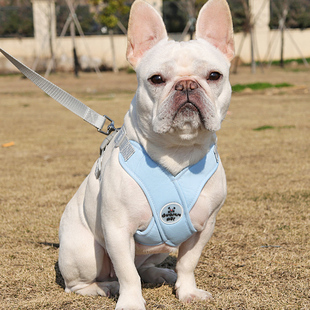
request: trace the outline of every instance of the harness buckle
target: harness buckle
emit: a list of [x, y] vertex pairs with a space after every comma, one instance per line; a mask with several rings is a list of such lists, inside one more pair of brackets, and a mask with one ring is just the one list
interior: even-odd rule
[[[116, 129], [114, 125], [114, 121], [112, 119], [105, 115], [103, 115], [105, 119], [102, 125], [102, 127], [98, 129], [98, 132], [103, 134], [108, 135], [112, 132], [116, 130]], [[103, 130], [103, 129], [105, 125], [107, 119], [110, 123], [111, 124], [107, 125], [106, 130]]]

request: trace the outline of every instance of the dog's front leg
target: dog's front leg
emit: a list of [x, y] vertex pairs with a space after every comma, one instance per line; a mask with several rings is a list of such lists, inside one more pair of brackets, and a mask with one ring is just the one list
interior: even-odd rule
[[126, 230], [121, 228], [117, 225], [112, 226], [109, 222], [109, 229], [107, 229], [105, 236], [106, 247], [112, 262], [120, 285], [118, 303], [117, 301], [116, 309], [128, 310], [132, 309], [141, 310], [145, 309], [145, 302], [142, 296], [141, 285], [141, 281], [134, 262], [135, 250], [134, 238]]
[[176, 268], [178, 278], [175, 286], [176, 288], [176, 295], [179, 299], [181, 301], [188, 303], [195, 299], [206, 300], [211, 299], [212, 295], [208, 292], [197, 288], [194, 273], [194, 271], [197, 265], [202, 251], [204, 247], [210, 238], [212, 234], [214, 229], [215, 221], [216, 214], [213, 214], [208, 221], [204, 230], [194, 235], [180, 246]]

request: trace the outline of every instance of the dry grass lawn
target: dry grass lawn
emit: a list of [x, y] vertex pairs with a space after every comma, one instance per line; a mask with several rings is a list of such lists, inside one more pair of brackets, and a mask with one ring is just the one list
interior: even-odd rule
[[[269, 82], [273, 83], [288, 82], [296, 86], [289, 88], [254, 91], [247, 90], [234, 94], [229, 112], [218, 135], [220, 154], [226, 170], [228, 183], [228, 195], [226, 203], [219, 214], [214, 235], [202, 254], [196, 273], [198, 287], [211, 291], [215, 299], [207, 303], [197, 302], [187, 305], [178, 302], [171, 286], [143, 286], [143, 295], [147, 302], [147, 309], [310, 309], [310, 159], [310, 71], [300, 67], [298, 71], [274, 69], [251, 76], [249, 68], [241, 68], [240, 73], [231, 77], [232, 83]], [[60, 218], [65, 206], [89, 171], [97, 157], [103, 136], [90, 126], [52, 100], [29, 81], [18, 76], [0, 76], [0, 145], [13, 141], [15, 146], [0, 148], [0, 309], [114, 309], [116, 300], [99, 297], [84, 297], [64, 292], [62, 279], [57, 268], [58, 246], [58, 227]], [[135, 75], [103, 73], [101, 79], [94, 74], [83, 73], [78, 80], [67, 74], [59, 74], [49, 77], [52, 81], [72, 94], [97, 111], [110, 116], [119, 127], [135, 91], [136, 84]], [[252, 130], [266, 125], [274, 128], [258, 131]], [[167, 263], [173, 268], [176, 259], [172, 256]]]

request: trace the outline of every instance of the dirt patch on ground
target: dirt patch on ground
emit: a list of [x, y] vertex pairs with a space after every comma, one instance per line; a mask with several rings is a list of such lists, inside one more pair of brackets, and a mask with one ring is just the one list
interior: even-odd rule
[[[257, 82], [284, 83], [294, 84], [293, 88], [235, 93], [226, 119], [218, 135], [220, 155], [226, 171], [228, 183], [228, 199], [218, 216], [214, 235], [202, 254], [196, 273], [197, 286], [211, 291], [215, 299], [207, 304], [199, 302], [187, 305], [179, 303], [170, 286], [143, 286], [143, 294], [149, 309], [310, 309], [310, 246], [309, 242], [310, 172], [309, 154], [310, 116], [310, 72], [301, 66], [298, 71], [274, 69], [252, 75], [249, 68], [241, 68], [239, 74], [231, 76], [232, 84]], [[65, 206], [90, 170], [99, 153], [99, 147], [103, 138], [97, 131], [51, 99], [29, 81], [18, 76], [1, 76], [0, 81], [0, 145], [14, 141], [14, 146], [0, 148], [0, 309], [114, 309], [116, 300], [99, 297], [85, 297], [65, 293], [57, 265], [58, 249], [58, 227], [60, 218]], [[79, 79], [61, 74], [50, 76], [51, 80], [100, 113], [109, 115], [119, 127], [136, 88], [136, 75], [104, 73], [100, 78], [95, 74], [81, 74]], [[172, 257], [167, 263], [173, 267], [176, 258]]]

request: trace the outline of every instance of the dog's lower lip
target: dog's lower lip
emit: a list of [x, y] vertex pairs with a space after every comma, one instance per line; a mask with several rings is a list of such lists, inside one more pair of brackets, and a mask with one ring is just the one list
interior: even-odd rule
[[173, 120], [175, 119], [179, 112], [183, 109], [185, 110], [186, 109], [191, 110], [193, 112], [198, 112], [202, 124], [204, 119], [199, 108], [195, 103], [188, 101], [184, 103], [180, 105], [180, 106], [177, 110], [173, 118]]
[[175, 118], [178, 113], [182, 110], [189, 109], [189, 110], [196, 111], [200, 114], [200, 110], [199, 109], [194, 103], [190, 102], [186, 102], [181, 105], [180, 106], [177, 110], [174, 117]]

